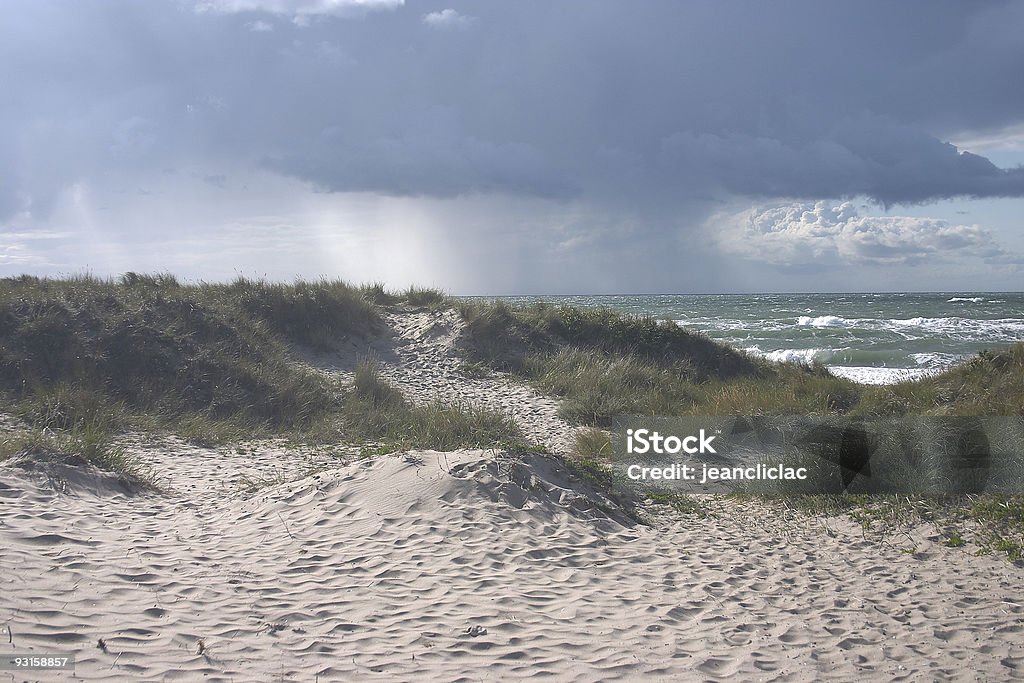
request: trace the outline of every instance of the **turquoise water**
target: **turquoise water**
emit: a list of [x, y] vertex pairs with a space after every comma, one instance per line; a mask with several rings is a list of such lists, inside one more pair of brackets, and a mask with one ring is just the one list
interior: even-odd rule
[[860, 382], [881, 383], [937, 372], [985, 349], [999, 348], [1024, 339], [1024, 293], [893, 293], [884, 294], [770, 294], [750, 295], [554, 296], [502, 297], [516, 303], [539, 301], [580, 306], [602, 306], [635, 314], [645, 314], [705, 333], [712, 338], [760, 356], [778, 360], [823, 362], [837, 373]]

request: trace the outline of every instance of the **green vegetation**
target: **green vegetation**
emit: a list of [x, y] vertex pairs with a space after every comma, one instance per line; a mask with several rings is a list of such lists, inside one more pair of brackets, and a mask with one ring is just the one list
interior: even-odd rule
[[[503, 447], [529, 450], [517, 426], [502, 414], [461, 405], [412, 405], [369, 364], [358, 367], [352, 385], [342, 385], [296, 361], [295, 347], [326, 351], [346, 339], [374, 338], [383, 331], [385, 310], [437, 310], [455, 306], [465, 321], [463, 376], [481, 379], [506, 371], [561, 399], [561, 415], [581, 428], [569, 470], [632, 510], [631, 495], [606, 465], [612, 449], [606, 428], [615, 414], [673, 415], [800, 414], [868, 416], [943, 415], [1024, 415], [1024, 344], [980, 356], [938, 376], [883, 387], [866, 387], [832, 376], [824, 368], [772, 363], [748, 356], [673, 325], [599, 309], [455, 301], [434, 290], [413, 288], [394, 294], [379, 284], [358, 287], [336, 281], [273, 283], [242, 278], [228, 284], [180, 284], [173, 276], [128, 274], [115, 281], [85, 276], [59, 280], [22, 277], [0, 281], [0, 405], [32, 426], [0, 440], [0, 458], [45, 453], [57, 459], [78, 459], [134, 477], [139, 467], [115, 446], [117, 434], [134, 429], [166, 429], [198, 443], [215, 444], [280, 434], [301, 443], [350, 443], [369, 455], [407, 448]], [[788, 495], [788, 504], [816, 515], [848, 514], [868, 529], [900, 519], [937, 519], [940, 514], [958, 516], [945, 535], [1019, 560], [1024, 552], [1024, 514], [1020, 497], [945, 499]], [[691, 499], [655, 489], [646, 493], [652, 503], [698, 513]]]
[[127, 467], [111, 444], [112, 436], [131, 429], [163, 429], [206, 445], [280, 434], [305, 443], [373, 441], [379, 447], [449, 448], [522, 444], [518, 429], [504, 416], [459, 405], [411, 406], [369, 366], [358, 368], [354, 387], [344, 387], [293, 361], [292, 345], [324, 350], [347, 338], [372, 336], [380, 330], [382, 305], [435, 306], [445, 298], [432, 290], [411, 289], [403, 295], [388, 294], [381, 286], [357, 287], [334, 281], [282, 284], [242, 279], [226, 284], [181, 284], [172, 276], [127, 274], [116, 281], [83, 276], [61, 280], [26, 277], [0, 280], [0, 399], [5, 410], [23, 418], [33, 427], [28, 437], [36, 444], [11, 439], [2, 449], [7, 455], [45, 449], [55, 455], [75, 452], [89, 462], [117, 471]]
[[[942, 545], [952, 548], [966, 548], [978, 555], [999, 553], [1016, 562], [1024, 561], [1024, 497], [993, 494], [963, 496], [849, 495], [818, 495], [782, 496], [767, 501], [812, 517], [823, 518], [843, 516], [858, 524], [865, 534], [874, 534], [881, 538], [906, 539], [906, 531], [923, 526], [933, 528]], [[912, 546], [908, 552], [917, 552]]]
[[272, 330], [282, 335], [285, 340], [323, 350], [331, 350], [342, 340], [351, 336], [365, 336], [377, 330], [381, 324], [380, 313], [364, 290], [339, 281], [327, 281], [311, 282], [299, 280], [293, 284], [270, 283], [242, 278], [227, 285], [205, 285], [201, 287], [215, 300], [219, 299], [237, 306], [255, 319], [264, 322]]
[[343, 431], [349, 439], [382, 443], [385, 452], [414, 447], [447, 450], [490, 447], [523, 448], [527, 446], [516, 424], [508, 417], [498, 412], [457, 404], [432, 403], [425, 406], [414, 406], [406, 401], [400, 391], [383, 380], [374, 364], [364, 362], [356, 370], [353, 388], [345, 397], [342, 412]]
[[172, 277], [125, 275], [119, 283], [86, 277], [58, 281], [25, 277], [0, 283], [0, 390], [20, 415], [43, 427], [69, 429], [88, 422], [114, 430], [138, 423], [140, 415], [165, 426], [203, 422], [233, 422], [255, 430], [307, 430], [336, 405], [335, 391], [319, 376], [297, 369], [288, 357], [286, 343], [311, 343], [329, 333], [336, 337], [369, 332], [377, 315], [354, 289], [340, 283], [278, 285], [242, 280], [226, 285], [181, 285]]
[[[1024, 344], [981, 355], [940, 375], [888, 386], [864, 386], [833, 376], [824, 367], [769, 363], [717, 348], [710, 340], [672, 326], [603, 310], [589, 311], [541, 305], [517, 308], [502, 302], [474, 302], [457, 305], [468, 326], [467, 339], [471, 361], [518, 375], [541, 391], [561, 398], [561, 415], [574, 424], [590, 426], [577, 432], [570, 464], [584, 479], [607, 488], [624, 487], [609, 466], [612, 444], [607, 428], [614, 415], [840, 415], [863, 416], [952, 415], [1024, 415]], [[804, 494], [796, 490], [776, 492], [788, 507], [818, 518], [845, 514], [866, 530], [893, 529], [946, 520], [945, 545], [960, 547], [971, 541], [978, 552], [1003, 552], [1012, 560], [1024, 560], [1024, 497], [975, 496], [969, 497]], [[705, 514], [697, 497], [649, 488], [641, 493], [656, 505], [664, 505], [684, 513]], [[911, 479], [934, 479], [935, 462], [907, 463], [905, 475]], [[823, 465], [821, 459], [812, 459], [811, 468]]]
[[578, 457], [598, 460], [602, 459], [607, 460], [613, 455], [613, 445], [610, 433], [601, 429], [591, 428], [579, 429], [574, 436], [573, 453]]
[[409, 306], [429, 308], [435, 310], [446, 307], [450, 304], [448, 297], [438, 290], [427, 288], [411, 287], [404, 292], [403, 299]]
[[500, 301], [492, 302], [459, 302], [458, 307], [467, 324], [466, 341], [471, 360], [526, 377], [541, 391], [562, 398], [561, 415], [571, 423], [607, 427], [614, 415], [826, 414], [849, 410], [859, 401], [861, 388], [853, 382], [832, 376], [823, 368], [771, 363], [750, 357], [676, 325], [661, 324], [653, 318], [629, 316], [603, 309], [581, 309], [540, 304], [517, 308]]
[[975, 533], [980, 552], [1004, 552], [1011, 561], [1024, 561], [1024, 496], [1012, 496], [987, 495], [967, 498], [964, 503], [964, 517], [975, 521], [979, 529]]
[[603, 309], [581, 309], [543, 304], [515, 308], [504, 302], [459, 302], [457, 306], [467, 325], [466, 339], [470, 360], [520, 375], [542, 391], [562, 398], [562, 417], [576, 424], [607, 427], [614, 415], [849, 415], [874, 416], [930, 415], [1024, 415], [1024, 343], [999, 352], [985, 352], [968, 362], [939, 375], [889, 386], [867, 387], [832, 375], [824, 367], [766, 362], [717, 344], [704, 336], [645, 317], [630, 316]]
[[744, 354], [677, 326], [660, 324], [655, 318], [627, 316], [607, 309], [584, 309], [539, 303], [523, 307], [513, 307], [501, 300], [493, 303], [460, 301], [455, 303], [467, 324], [466, 337], [472, 360], [484, 362], [503, 370], [526, 371], [529, 359], [569, 347], [594, 353], [594, 357], [626, 356], [673, 367], [679, 372], [697, 381], [713, 378], [726, 379], [759, 374], [765, 367]]
[[86, 426], [69, 431], [58, 432], [36, 429], [16, 430], [0, 438], [0, 461], [11, 459], [22, 460], [21, 467], [36, 467], [42, 462], [56, 462], [69, 465], [90, 464], [119, 475], [130, 484], [141, 487], [153, 486], [138, 460], [127, 454], [124, 449], [112, 443], [109, 434], [98, 428]]
[[575, 434], [572, 455], [567, 460], [570, 469], [583, 479], [607, 492], [613, 492], [619, 499], [628, 503], [628, 509], [633, 517], [639, 521], [644, 521], [641, 515], [635, 510], [636, 504], [635, 496], [627, 495], [627, 491], [636, 489], [640, 495], [655, 505], [666, 506], [680, 513], [697, 515], [703, 517], [708, 514], [698, 498], [694, 496], [656, 487], [639, 487], [633, 482], [628, 482], [610, 467], [609, 460], [613, 452], [610, 432], [595, 428], [583, 428]]
[[935, 376], [888, 386], [869, 387], [864, 392], [853, 413], [873, 415], [1024, 415], [1024, 343], [1018, 343], [1006, 349], [995, 351], [984, 351], [968, 361]]
[[707, 517], [708, 513], [697, 497], [693, 495], [680, 493], [675, 491], [653, 489], [647, 492], [648, 499], [655, 505], [660, 505], [669, 507], [677, 512], [690, 515], [695, 515], [699, 517]]

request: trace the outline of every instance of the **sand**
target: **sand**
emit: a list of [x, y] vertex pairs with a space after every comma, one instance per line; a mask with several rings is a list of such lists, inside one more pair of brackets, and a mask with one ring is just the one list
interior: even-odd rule
[[408, 399], [421, 404], [437, 400], [468, 404], [504, 412], [515, 420], [529, 440], [547, 447], [553, 452], [566, 452], [571, 448], [575, 428], [557, 416], [558, 400], [544, 395], [502, 373], [490, 372], [481, 377], [465, 370], [464, 323], [456, 310], [424, 310], [384, 314], [389, 327], [384, 333], [370, 341], [352, 340], [335, 353], [307, 356], [307, 363], [327, 376], [344, 381], [350, 379], [356, 366], [367, 359], [376, 362], [384, 378], [401, 389]]
[[[0, 680], [293, 681], [495, 681], [541, 677], [556, 681], [641, 680], [1001, 680], [1024, 678], [1024, 598], [1020, 590], [1023, 569], [996, 555], [975, 556], [973, 547], [945, 548], [940, 530], [922, 525], [887, 539], [866, 535], [849, 520], [787, 516], [763, 503], [708, 499], [709, 517], [665, 512], [650, 526], [635, 525], [548, 455], [507, 455], [495, 451], [413, 452], [360, 460], [353, 451], [301, 452], [274, 441], [207, 450], [168, 437], [136, 436], [127, 445], [149, 465], [162, 490], [140, 490], [97, 470], [33, 461], [0, 465], [0, 653], [73, 651], [78, 658], [74, 672], [0, 672]], [[416, 400], [429, 400], [432, 387], [500, 405], [508, 378], [461, 379], [450, 354], [458, 330], [413, 324], [395, 331], [386, 371]], [[525, 429], [559, 443], [558, 424], [545, 399], [517, 385], [518, 414]], [[322, 362], [323, 371], [343, 375], [361, 351], [353, 348]]]

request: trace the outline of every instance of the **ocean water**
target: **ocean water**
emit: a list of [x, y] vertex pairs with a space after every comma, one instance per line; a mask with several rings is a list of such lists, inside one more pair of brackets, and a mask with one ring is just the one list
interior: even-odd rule
[[1024, 293], [886, 293], [880, 294], [651, 295], [502, 297], [514, 303], [539, 301], [580, 306], [601, 306], [635, 314], [647, 314], [706, 334], [712, 338], [748, 352], [775, 360], [813, 362], [821, 361], [836, 373], [862, 383], [890, 383], [941, 371], [985, 349], [994, 349], [1024, 340]]

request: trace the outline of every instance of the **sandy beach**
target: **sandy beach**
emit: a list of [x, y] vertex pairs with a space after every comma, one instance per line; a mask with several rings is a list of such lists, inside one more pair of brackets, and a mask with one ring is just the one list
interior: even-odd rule
[[347, 683], [975, 681], [1024, 681], [1024, 89], [1024, 2], [685, 1], [511, 2], [381, 0], [7, 0], [0, 34], [0, 683]]
[[[1000, 558], [940, 547], [939, 537], [922, 529], [907, 554], [907, 538], [881, 544], [847, 522], [831, 521], [828, 527], [793, 519], [768, 518], [755, 506], [720, 505], [710, 517], [663, 518], [655, 528], [627, 525], [602, 513], [554, 461], [539, 455], [516, 461], [492, 452], [418, 452], [333, 468], [245, 495], [237, 492], [237, 479], [262, 469], [268, 477], [281, 476], [282, 452], [211, 452], [168, 441], [146, 447], [168, 494], [127, 495], [110, 477], [67, 474], [67, 491], [57, 492], [50, 481], [3, 471], [2, 592], [3, 651], [74, 651], [78, 660], [73, 674], [35, 672], [28, 680], [217, 680], [221, 681], [490, 680], [547, 676], [555, 680], [1004, 680], [1024, 676], [1024, 608], [1019, 593], [1019, 568]], [[285, 460], [299, 475], [309, 459]]]
[[[1024, 678], [1024, 602], [1019, 595], [1021, 568], [1000, 555], [975, 556], [973, 547], [945, 548], [940, 528], [922, 525], [880, 538], [843, 517], [820, 519], [782, 511], [758, 500], [706, 499], [704, 516], [650, 509], [651, 525], [637, 525], [550, 455], [481, 450], [415, 451], [362, 459], [355, 449], [302, 449], [275, 440], [205, 449], [169, 436], [136, 434], [123, 441], [151, 471], [160, 490], [137, 490], [108, 472], [22, 458], [0, 468], [0, 654], [74, 652], [73, 672], [0, 672], [1, 680], [294, 681], [403, 680], [492, 681], [541, 677], [559, 681], [638, 680], [1002, 680]], [[370, 344], [305, 358], [320, 371], [343, 380], [367, 354], [377, 358], [383, 374], [415, 402], [439, 398], [484, 403], [511, 413], [529, 437], [560, 454], [573, 430], [556, 415], [557, 402], [499, 373], [470, 379], [459, 371], [459, 321], [451, 310], [388, 314], [389, 332]]]

